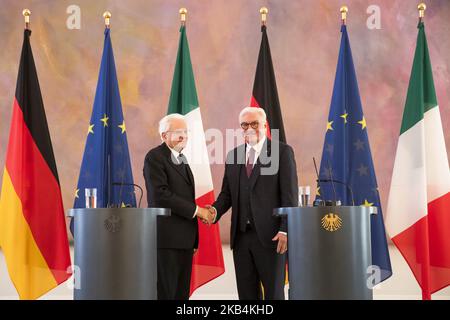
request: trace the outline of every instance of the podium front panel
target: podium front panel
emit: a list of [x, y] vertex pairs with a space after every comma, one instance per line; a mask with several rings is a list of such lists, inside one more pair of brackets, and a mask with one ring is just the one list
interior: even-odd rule
[[75, 300], [84, 299], [157, 299], [157, 242], [156, 237], [157, 227], [156, 219], [158, 215], [167, 215], [170, 210], [157, 208], [138, 209], [134, 208], [99, 208], [97, 209], [71, 209], [69, 215], [74, 216], [75, 282], [74, 296]]
[[369, 273], [368, 269], [371, 264], [371, 247], [370, 216], [374, 208], [364, 207], [311, 207], [283, 208], [284, 213], [288, 215], [288, 250], [289, 272], [289, 299], [372, 299], [372, 291], [368, 284]]

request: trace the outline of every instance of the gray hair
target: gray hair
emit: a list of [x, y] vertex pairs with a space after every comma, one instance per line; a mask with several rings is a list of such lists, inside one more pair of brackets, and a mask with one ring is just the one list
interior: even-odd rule
[[259, 107], [246, 107], [242, 109], [239, 115], [239, 121], [241, 121], [241, 118], [246, 114], [250, 113], [254, 114], [258, 114], [258, 115], [261, 119], [262, 124], [265, 124], [267, 119], [266, 113], [265, 113], [264, 109], [263, 109]]
[[163, 117], [159, 122], [159, 133], [162, 139], [162, 134], [168, 131], [169, 130], [171, 121], [176, 119], [185, 121], [185, 116], [182, 115], [177, 113], [173, 113]]

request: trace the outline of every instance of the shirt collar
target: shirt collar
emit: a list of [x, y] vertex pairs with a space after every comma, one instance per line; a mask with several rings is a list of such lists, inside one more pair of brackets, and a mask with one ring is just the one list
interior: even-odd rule
[[172, 154], [175, 158], [177, 162], [178, 164], [179, 162], [179, 158], [178, 158], [180, 154], [180, 152], [179, 152], [174, 149], [170, 147], [166, 144], [169, 149], [170, 150]]
[[252, 146], [251, 145], [250, 146], [247, 142], [247, 152], [249, 151], [251, 147], [253, 147], [254, 150], [255, 148], [255, 153], [258, 154], [260, 154], [263, 146], [266, 140], [266, 136], [264, 136], [258, 143]]

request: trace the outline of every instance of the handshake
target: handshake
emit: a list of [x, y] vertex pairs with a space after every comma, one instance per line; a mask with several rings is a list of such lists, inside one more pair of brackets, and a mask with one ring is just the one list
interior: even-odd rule
[[216, 215], [216, 210], [212, 207], [210, 205], [206, 205], [205, 208], [201, 207], [198, 207], [197, 216], [201, 221], [209, 226], [210, 225], [215, 221]]

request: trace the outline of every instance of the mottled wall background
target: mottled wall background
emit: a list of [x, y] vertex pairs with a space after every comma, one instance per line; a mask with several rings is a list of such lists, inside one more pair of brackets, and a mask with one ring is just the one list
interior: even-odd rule
[[[0, 163], [3, 167], [23, 34], [22, 8], [31, 8], [32, 44], [61, 182], [66, 210], [72, 206], [96, 85], [103, 43], [103, 12], [107, 9], [112, 12], [112, 37], [134, 173], [135, 182], [143, 186], [142, 168], [145, 152], [160, 142], [157, 132], [157, 122], [166, 112], [178, 41], [179, 18], [178, 9], [183, 6], [188, 8], [188, 37], [205, 128], [238, 128], [237, 116], [241, 108], [249, 104], [261, 35], [259, 8], [264, 5], [269, 8], [268, 30], [288, 142], [292, 145], [296, 153], [300, 183], [313, 185], [315, 178], [311, 157], [320, 158], [334, 79], [340, 36], [340, 6], [345, 3], [349, 6], [348, 26], [380, 191], [385, 208], [387, 199], [396, 146], [412, 62], [417, 32], [417, 0], [346, 0], [280, 0], [276, 1], [240, 0], [130, 0], [124, 1], [52, 0], [19, 1], [1, 0], [0, 23], [1, 56], [0, 61]], [[448, 148], [450, 144], [450, 0], [428, 0], [425, 21], [438, 99]], [[66, 8], [73, 3], [81, 8], [81, 30], [68, 30]], [[369, 16], [366, 11], [371, 4], [381, 8], [381, 30], [369, 30], [365, 24]], [[220, 191], [223, 169], [222, 165], [212, 165], [215, 193]], [[221, 222], [222, 239], [228, 242], [229, 216]]]

